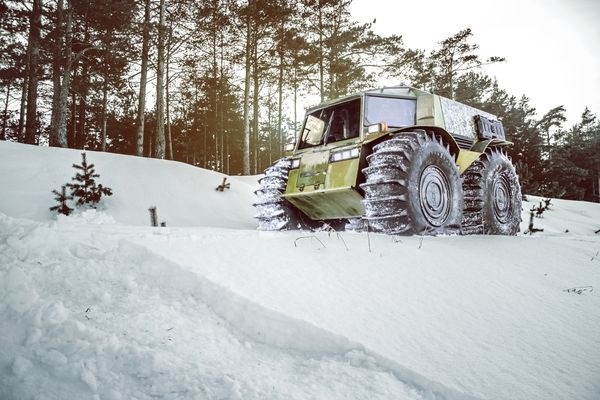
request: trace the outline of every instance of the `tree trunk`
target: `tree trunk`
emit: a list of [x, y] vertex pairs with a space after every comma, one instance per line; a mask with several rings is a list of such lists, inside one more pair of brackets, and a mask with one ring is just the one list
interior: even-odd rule
[[253, 125], [252, 129], [254, 140], [254, 164], [253, 173], [256, 174], [259, 169], [259, 161], [260, 157], [259, 150], [260, 146], [259, 129], [259, 84], [258, 47], [256, 42], [254, 46], [254, 50], [253, 83]]
[[136, 146], [136, 156], [143, 156], [144, 144], [145, 105], [147, 72], [148, 65], [149, 49], [150, 4], [150, 0], [145, 0], [145, 5], [143, 29], [143, 37], [141, 61], [140, 83], [137, 115]]
[[170, 107], [169, 84], [169, 67], [170, 53], [167, 58], [166, 67], [166, 85], [165, 89], [166, 101], [166, 127], [167, 155], [167, 159], [173, 160], [174, 158], [173, 153], [173, 149], [171, 131], [171, 127], [170, 118], [171, 120], [170, 111]]
[[207, 148], [208, 150], [207, 141], [207, 135], [208, 137], [207, 131], [207, 127], [205, 123], [203, 126], [203, 167], [208, 170], [208, 153]]
[[215, 106], [215, 162], [217, 165], [217, 171], [222, 172], [226, 169], [223, 166], [223, 150], [222, 146], [223, 136], [223, 130], [219, 116], [223, 110], [218, 106], [222, 103], [219, 102], [221, 89], [221, 84], [219, 80], [219, 65], [217, 62], [217, 36], [218, 32], [211, 32], [212, 38], [212, 72], [215, 89], [215, 94], [214, 98]]
[[101, 151], [106, 152], [107, 138], [107, 102], [108, 84], [106, 78], [104, 78], [103, 86], [102, 91], [103, 89], [102, 108], [102, 117], [101, 138]]
[[597, 174], [598, 179], [597, 192], [597, 202], [600, 203], [600, 169], [598, 169]]
[[[220, 101], [221, 109], [220, 116], [221, 142], [221, 147], [222, 163], [227, 165], [227, 174], [229, 174], [229, 153], [227, 148], [226, 150], [226, 141], [228, 144], [229, 136], [228, 138], [229, 132], [225, 124], [225, 117], [227, 110], [225, 104], [224, 96], [220, 96]], [[220, 59], [219, 80], [221, 88], [225, 88], [224, 65], [224, 51], [223, 38], [223, 34], [221, 31], [220, 40]]]
[[320, 97], [321, 103], [324, 102], [325, 97], [324, 94], [324, 62], [323, 39], [323, 20], [322, 11], [319, 0], [318, 20], [319, 32], [319, 79]]
[[218, 32], [214, 30], [211, 30], [212, 52], [212, 68], [213, 90], [214, 112], [214, 123], [215, 141], [214, 145], [215, 151], [215, 163], [216, 167], [215, 170], [223, 172], [222, 159], [220, 152], [220, 140], [222, 133], [219, 124], [219, 114], [220, 110], [219, 105], [219, 92], [218, 75], [217, 52], [217, 36]]
[[[272, 130], [270, 129], [272, 126], [272, 120], [273, 106], [272, 102], [268, 100], [267, 107], [267, 117], [268, 135], [269, 133], [268, 142], [268, 165], [272, 165], [273, 147], [273, 139]], [[270, 100], [271, 98], [272, 93], [270, 91], [268, 94]]]
[[60, 88], [59, 105], [57, 125], [57, 136], [58, 142], [61, 147], [67, 147], [67, 135], [66, 131], [67, 111], [67, 107], [69, 91], [71, 85], [72, 59], [72, 21], [73, 11], [72, 4], [69, 0], [66, 16], [65, 27], [65, 65], [63, 70]]
[[3, 113], [2, 129], [0, 132], [0, 140], [6, 140], [6, 129], [8, 117], [8, 108], [10, 96], [10, 90], [11, 86], [9, 82], [6, 87], [6, 96], [4, 108]]
[[157, 69], [157, 83], [156, 88], [157, 92], [156, 103], [156, 123], [155, 150], [154, 152], [155, 158], [164, 159], [165, 157], [165, 138], [164, 115], [164, 75], [165, 53], [165, 34], [166, 30], [165, 23], [165, 0], [160, 0], [158, 35], [157, 52], [158, 52]]
[[147, 157], [150, 158], [152, 157], [153, 151], [153, 142], [154, 138], [151, 134], [148, 138], [148, 146]]
[[293, 101], [294, 105], [294, 140], [297, 140], [298, 135], [297, 116], [297, 105], [298, 85], [297, 70], [298, 70], [296, 66], [294, 66], [294, 74], [293, 85], [294, 97]]
[[284, 148], [284, 144], [282, 126], [282, 114], [283, 92], [283, 81], [284, 65], [284, 61], [283, 50], [280, 53], [280, 60], [278, 82], [278, 95], [277, 118], [277, 136], [279, 143], [279, 150], [276, 158], [282, 157]]
[[27, 109], [26, 114], [25, 137], [25, 143], [34, 144], [37, 131], [37, 100], [38, 78], [39, 50], [41, 38], [41, 0], [33, 0], [32, 10], [30, 16], [30, 30], [28, 48], [29, 54], [28, 61]]
[[[251, 21], [249, 13], [246, 22], [246, 28], [245, 71], [245, 77], [243, 107], [244, 131], [243, 134], [243, 175], [250, 175], [250, 120], [249, 115], [250, 101], [249, 94], [250, 90], [251, 68], [251, 49], [252, 51], [251, 42]], [[250, 0], [251, 4], [254, 3]]]
[[60, 78], [62, 61], [61, 59], [64, 37], [64, 5], [63, 0], [57, 0], [56, 19], [56, 37], [53, 50], [52, 73], [53, 92], [52, 99], [52, 106], [49, 137], [49, 142], [50, 146], [59, 146], [57, 135], [57, 128], [60, 88], [61, 81]]
[[337, 97], [336, 80], [337, 76], [336, 67], [338, 62], [336, 50], [336, 46], [329, 49], [328, 60], [328, 67], [327, 71], [328, 79], [328, 85], [327, 98], [332, 99]]
[[[57, 16], [58, 36], [55, 51], [53, 65], [53, 103], [49, 142], [50, 146], [63, 147], [67, 147], [66, 126], [67, 103], [70, 84], [71, 65], [72, 15], [72, 7], [69, 2], [66, 12], [63, 7], [63, 0], [58, 0], [57, 5]], [[62, 58], [64, 52], [64, 61]]]
[[[77, 100], [75, 91], [72, 91], [71, 94], [71, 127], [70, 131], [67, 131], [67, 139], [68, 147], [73, 149], [78, 148], [76, 143], [77, 137]], [[75, 80], [75, 77], [72, 78]]]
[[[23, 80], [23, 84], [21, 90], [21, 96], [19, 118], [18, 126], [17, 128], [18, 142], [23, 143], [25, 142], [25, 134], [24, 130], [25, 126], [25, 119], [27, 99], [28, 78], [26, 73]], [[27, 59], [27, 66], [29, 63], [29, 53], [26, 57]]]
[[[90, 81], [89, 74], [90, 67], [86, 57], [81, 59], [81, 68], [80, 73], [82, 85], [79, 95], [79, 103], [77, 111], [77, 124], [73, 124], [76, 129], [74, 131], [74, 148], [78, 148], [82, 149], [85, 148], [87, 140], [86, 127], [86, 119], [87, 99], [89, 92]], [[88, 43], [90, 37], [88, 24], [86, 22], [84, 43]], [[73, 119], [75, 119], [75, 114], [73, 114]]]

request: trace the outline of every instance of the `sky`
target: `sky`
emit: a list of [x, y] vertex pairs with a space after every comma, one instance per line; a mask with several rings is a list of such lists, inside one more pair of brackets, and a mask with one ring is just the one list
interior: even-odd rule
[[354, 0], [351, 8], [353, 16], [361, 22], [377, 21], [372, 28], [380, 35], [402, 34], [405, 46], [429, 51], [438, 47], [438, 42], [466, 28], [473, 30], [472, 42], [480, 46], [479, 53], [482, 58], [501, 56], [507, 58], [506, 62], [485, 67], [485, 72], [498, 79], [500, 87], [517, 96], [525, 94], [536, 109], [539, 117], [554, 107], [564, 105], [567, 111], [567, 127], [578, 122], [586, 106], [600, 116], [600, 23], [600, 0], [504, 0], [500, 1], [482, 0], [440, 0], [418, 1], [383, 0]]

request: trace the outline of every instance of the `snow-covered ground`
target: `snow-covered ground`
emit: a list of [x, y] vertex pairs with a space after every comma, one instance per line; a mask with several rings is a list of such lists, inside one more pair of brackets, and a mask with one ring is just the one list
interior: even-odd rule
[[[95, 164], [99, 182], [114, 189], [100, 211], [90, 210], [59, 218], [47, 209], [54, 204], [52, 192], [74, 176], [71, 164], [81, 162], [79, 151], [0, 143], [0, 399], [524, 399], [600, 399], [600, 233], [600, 204], [554, 200], [549, 210], [534, 223], [545, 232], [514, 237], [392, 237], [365, 233], [257, 232], [251, 206], [256, 178], [228, 177], [231, 188], [219, 193], [215, 189], [224, 175], [172, 162], [88, 152], [88, 161]], [[165, 221], [167, 227], [151, 228], [148, 207], [157, 206], [159, 221]], [[531, 197], [523, 207], [528, 210], [541, 199]], [[528, 227], [528, 212], [524, 211], [523, 231]]]

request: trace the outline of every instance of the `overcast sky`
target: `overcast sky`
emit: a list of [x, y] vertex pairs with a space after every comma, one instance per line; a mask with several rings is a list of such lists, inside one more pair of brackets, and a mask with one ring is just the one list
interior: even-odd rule
[[369, 22], [376, 18], [373, 30], [382, 35], [399, 34], [403, 36], [405, 46], [429, 50], [437, 47], [438, 42], [468, 27], [473, 31], [472, 42], [480, 46], [479, 54], [483, 59], [493, 55], [507, 57], [507, 62], [486, 67], [485, 71], [498, 79], [499, 85], [513, 95], [527, 95], [540, 116], [555, 106], [564, 105], [567, 110], [568, 125], [578, 122], [585, 107], [589, 107], [596, 115], [600, 116], [600, 0], [424, 0], [353, 0], [352, 9], [354, 17], [360, 21]]

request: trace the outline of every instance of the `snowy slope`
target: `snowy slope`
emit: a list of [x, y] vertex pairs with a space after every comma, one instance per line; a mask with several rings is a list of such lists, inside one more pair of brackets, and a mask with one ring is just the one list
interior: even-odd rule
[[[252, 218], [252, 179], [231, 177], [232, 188], [222, 193], [214, 191], [223, 175], [176, 163], [88, 152], [102, 183], [113, 188], [116, 195], [106, 199], [104, 210], [57, 218], [46, 210], [52, 203], [51, 190], [68, 181], [80, 156], [78, 151], [43, 148], [0, 142], [0, 321], [0, 399], [148, 399], [152, 398], [199, 399], [596, 399], [600, 397], [600, 239], [600, 204], [553, 200], [551, 209], [534, 223], [545, 232], [515, 237], [391, 237], [358, 233], [256, 232]], [[155, 204], [166, 228], [148, 228], [147, 207]], [[540, 200], [531, 196], [526, 211]]]
[[[96, 172], [101, 176], [96, 181], [113, 189], [114, 195], [105, 199], [104, 203], [108, 212], [117, 222], [134, 225], [148, 225], [150, 220], [148, 207], [157, 206], [158, 220], [166, 222], [167, 226], [217, 226], [254, 229], [255, 223], [252, 218], [253, 188], [246, 177], [227, 177], [232, 189], [221, 192], [215, 190], [225, 175], [176, 162], [88, 151], [87, 156], [88, 163], [94, 164]], [[6, 189], [0, 202], [0, 211], [10, 216], [40, 220], [49, 220], [55, 216], [47, 209], [55, 204], [51, 191], [71, 181], [76, 172], [72, 164], [81, 164], [81, 151], [25, 145], [8, 142], [0, 142], [1, 166], [0, 187]]]

